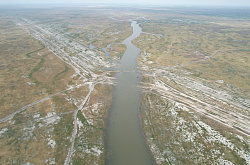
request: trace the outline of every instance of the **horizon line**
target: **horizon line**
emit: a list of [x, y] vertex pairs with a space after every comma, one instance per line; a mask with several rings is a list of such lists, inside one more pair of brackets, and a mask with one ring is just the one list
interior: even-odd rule
[[45, 5], [82, 5], [90, 5], [105, 6], [109, 6], [126, 5], [130, 5], [143, 6], [147, 6], [151, 5], [151, 7], [160, 7], [158, 6], [165, 7], [246, 7], [244, 8], [250, 7], [250, 3], [249, 5], [234, 5], [226, 4], [228, 5], [220, 4], [178, 4], [177, 2], [177, 4], [155, 3], [156, 4], [151, 3], [147, 3], [129, 2], [121, 2], [117, 3], [115, 2], [109, 3], [105, 2], [99, 3], [78, 3], [74, 2], [56, 3], [45, 3], [39, 2], [37, 3], [1, 3], [0, 6], [13, 6], [28, 5], [35, 6], [40, 5], [44, 6]]

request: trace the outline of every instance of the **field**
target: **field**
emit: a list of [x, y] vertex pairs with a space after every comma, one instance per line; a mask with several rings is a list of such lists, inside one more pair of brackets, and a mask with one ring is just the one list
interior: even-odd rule
[[[250, 54], [249, 25], [249, 20], [246, 16], [250, 12], [234, 17], [228, 15], [228, 11], [221, 9], [220, 11], [215, 9], [210, 11], [194, 9], [183, 9], [179, 8], [172, 10], [165, 10], [162, 8], [154, 8], [146, 10], [145, 14], [147, 19], [139, 20], [144, 33], [133, 41], [141, 50], [141, 55], [138, 61], [143, 74], [143, 86], [144, 92], [141, 102], [141, 112], [146, 139], [158, 164], [250, 164], [249, 146], [250, 142], [249, 115], [250, 102], [249, 87], [250, 78], [249, 67]], [[210, 15], [212, 13], [219, 13], [217, 14]]]
[[[106, 15], [96, 13], [96, 9], [78, 9], [72, 13], [70, 8], [61, 8], [57, 9], [32, 7], [28, 9], [26, 8], [14, 8], [9, 7], [1, 9], [0, 25], [1, 33], [0, 50], [1, 84], [0, 89], [1, 93], [0, 108], [0, 124], [1, 128], [0, 135], [1, 139], [0, 144], [2, 148], [0, 152], [0, 164], [61, 164], [65, 163], [82, 164], [103, 164], [104, 160], [104, 148], [103, 135], [105, 127], [107, 113], [112, 98], [111, 93], [114, 81], [112, 72], [102, 70], [102, 68], [110, 68], [117, 64], [112, 64], [110, 58], [118, 58], [125, 50], [124, 45], [111, 45], [115, 49], [111, 53], [111, 57], [106, 57], [101, 49], [106, 47], [110, 43], [119, 43], [130, 35], [131, 31], [129, 22], [120, 22], [116, 23]], [[88, 44], [93, 44], [96, 48], [91, 50]], [[107, 13], [110, 11], [103, 11]]]

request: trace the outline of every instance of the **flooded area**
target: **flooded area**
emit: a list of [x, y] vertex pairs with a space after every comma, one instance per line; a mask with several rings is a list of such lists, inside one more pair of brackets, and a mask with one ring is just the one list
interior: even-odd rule
[[140, 49], [134, 46], [131, 41], [139, 36], [142, 31], [136, 21], [132, 21], [131, 25], [133, 28], [133, 34], [121, 43], [127, 45], [127, 49], [122, 57], [121, 61], [121, 65], [120, 72], [116, 73], [115, 77], [116, 77], [118, 83], [113, 92], [113, 99], [108, 119], [107, 128], [105, 136], [106, 150], [106, 164], [111, 164], [120, 165], [127, 164], [131, 165], [136, 164], [136, 165], [140, 164], [147, 165], [154, 164], [154, 160], [150, 153], [150, 152], [143, 135], [139, 111], [141, 90], [137, 87], [140, 85], [141, 77], [140, 73], [136, 72], [137, 64], [137, 58], [140, 52]]
[[89, 43], [89, 48], [92, 49], [96, 48], [94, 45], [90, 44]]
[[104, 51], [106, 56], [110, 57], [110, 52], [106, 50], [109, 48], [112, 50], [114, 49], [110, 46], [113, 44], [108, 44], [107, 47], [103, 48], [102, 50]]

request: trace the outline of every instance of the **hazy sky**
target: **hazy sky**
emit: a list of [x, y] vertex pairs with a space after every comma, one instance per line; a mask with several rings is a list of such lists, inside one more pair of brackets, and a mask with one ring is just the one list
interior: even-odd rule
[[36, 4], [40, 4], [67, 3], [130, 3], [149, 4], [160, 4], [171, 5], [175, 4], [180, 5], [223, 5], [229, 6], [227, 5], [234, 6], [250, 6], [250, 0], [0, 0], [0, 4], [25, 4], [29, 3]]

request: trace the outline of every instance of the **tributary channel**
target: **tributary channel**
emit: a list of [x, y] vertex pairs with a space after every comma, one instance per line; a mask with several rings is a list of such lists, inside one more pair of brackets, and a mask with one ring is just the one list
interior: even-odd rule
[[142, 31], [140, 27], [136, 21], [132, 21], [131, 25], [133, 28], [133, 34], [122, 42], [127, 48], [121, 59], [121, 66], [119, 71], [115, 75], [118, 84], [115, 87], [113, 93], [113, 99], [109, 113], [107, 124], [107, 128], [105, 133], [105, 137], [106, 157], [105, 164], [110, 165], [150, 165], [154, 164], [154, 160], [147, 145], [143, 134], [139, 111], [140, 103], [140, 98], [141, 92], [138, 86], [140, 85], [141, 77], [140, 73], [136, 72], [137, 68], [137, 59], [140, 52], [140, 49], [133, 45], [131, 41], [139, 36]]

